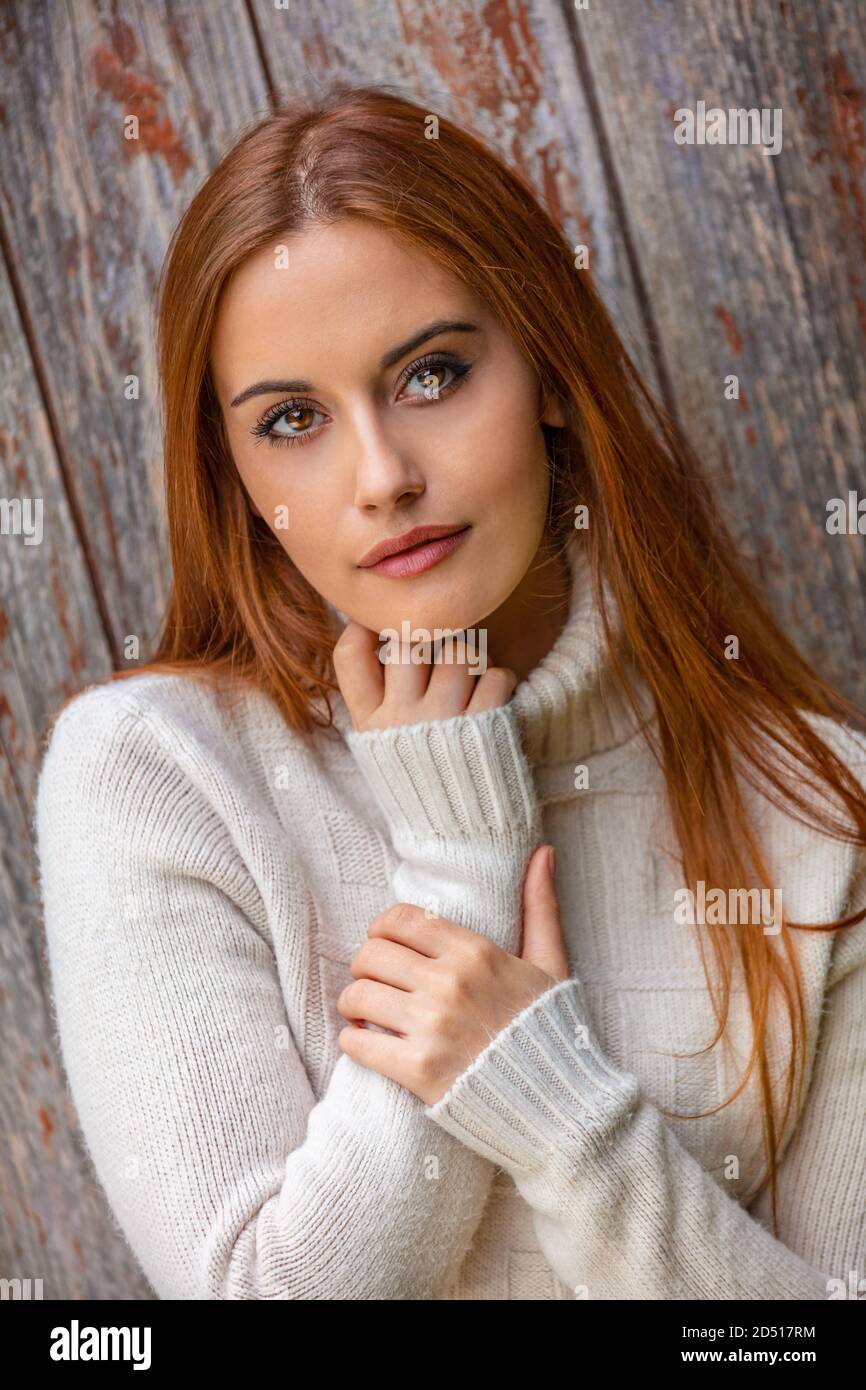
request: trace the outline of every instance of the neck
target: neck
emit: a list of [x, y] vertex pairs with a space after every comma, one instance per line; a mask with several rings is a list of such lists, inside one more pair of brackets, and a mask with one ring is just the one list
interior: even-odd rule
[[532, 564], [517, 587], [503, 604], [484, 620], [491, 664], [509, 668], [523, 681], [549, 652], [564, 628], [569, 612], [572, 584], [568, 562], [562, 552], [552, 547], [545, 538]]
[[[639, 687], [640, 717], [636, 717], [613, 675], [593, 586], [587, 538], [576, 531], [566, 549], [571, 584], [567, 617], [551, 648], [518, 684], [512, 698], [527, 758], [534, 767], [569, 762], [576, 765], [586, 758], [620, 746], [636, 731], [643, 719], [652, 719], [652, 701], [629, 656], [621, 652]], [[621, 616], [605, 584], [613, 638], [621, 637]]]

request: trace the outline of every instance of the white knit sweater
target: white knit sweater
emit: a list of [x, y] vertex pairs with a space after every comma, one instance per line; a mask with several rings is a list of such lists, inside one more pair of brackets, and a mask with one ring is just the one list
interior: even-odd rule
[[[664, 804], [662, 778], [642, 732], [612, 687], [584, 560], [578, 551], [569, 620], [553, 649], [499, 710], [359, 734], [337, 701], [338, 730], [307, 741], [289, 731], [264, 693], [222, 701], [192, 679], [147, 673], [81, 694], [58, 718], [40, 775], [35, 821], [58, 1039], [89, 1154], [120, 1226], [155, 1291], [165, 1299], [822, 1299], [866, 1276], [866, 923], [832, 934], [797, 933], [810, 1031], [808, 1092], [782, 1155], [780, 1240], [769, 1234], [769, 1190], [746, 1210], [737, 1199], [754, 1183], [763, 1159], [756, 1078], [733, 1104], [701, 1120], [662, 1115], [712, 1109], [728, 1095], [750, 1048], [746, 992], [734, 974], [732, 1056], [721, 1046], [691, 1058], [670, 1055], [703, 1048], [715, 1029], [697, 938], [720, 927], [677, 924], [675, 842]], [[345, 1022], [334, 1006], [371, 919], [396, 900], [413, 901], [518, 951], [522, 875], [541, 838], [557, 846], [557, 883], [573, 978], [549, 989], [499, 1033], [434, 1106], [347, 1057], [335, 1041]], [[759, 823], [787, 912], [796, 920], [827, 920], [866, 901], [866, 860], [859, 850], [808, 831], [764, 802]], [[852, 767], [866, 771], [866, 739], [819, 720]], [[786, 1058], [782, 1047], [771, 1055], [777, 1077]]]

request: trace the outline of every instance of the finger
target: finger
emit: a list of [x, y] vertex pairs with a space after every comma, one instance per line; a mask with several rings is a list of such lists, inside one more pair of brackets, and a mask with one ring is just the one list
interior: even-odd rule
[[428, 958], [406, 946], [382, 937], [366, 940], [350, 963], [350, 971], [356, 979], [367, 978], [405, 990], [418, 989], [424, 982], [423, 964]]
[[436, 656], [424, 702], [424, 719], [450, 719], [451, 714], [462, 714], [473, 696], [478, 676], [473, 672], [478, 670], [470, 664], [471, 649], [467, 649], [466, 636], [460, 631], [451, 642], [448, 638], [436, 645]]
[[387, 657], [384, 667], [385, 699], [403, 708], [420, 702], [426, 691], [430, 676], [431, 667], [429, 662], [422, 659], [424, 655], [422, 644], [393, 641], [382, 654]]
[[378, 709], [384, 699], [384, 682], [382, 665], [378, 657], [378, 635], [355, 621], [348, 623], [333, 649], [332, 658], [340, 691], [356, 727]]
[[390, 1078], [401, 1085], [405, 1084], [402, 1078], [406, 1075], [405, 1040], [391, 1035], [371, 1031], [349, 1024], [338, 1034], [338, 1043], [343, 1052], [360, 1064]]
[[408, 903], [397, 903], [373, 920], [368, 927], [368, 937], [386, 938], [404, 945], [423, 956], [437, 958], [454, 949], [455, 945], [477, 938], [478, 934], [451, 921], [437, 916], [431, 917], [425, 909]]
[[562, 932], [559, 903], [554, 878], [548, 867], [550, 847], [545, 845], [537, 848], [530, 861], [525, 878], [523, 894], [523, 931], [520, 958], [535, 965], [556, 980], [563, 980], [570, 977], [571, 972]]
[[518, 682], [518, 678], [515, 672], [506, 667], [491, 667], [484, 674], [477, 678], [476, 688], [467, 708], [466, 713], [473, 713], [503, 705], [509, 700]]
[[344, 989], [338, 997], [336, 1005], [338, 1012], [346, 1018], [353, 1021], [362, 1020], [404, 1035], [409, 1032], [412, 1024], [411, 1002], [412, 994], [372, 980], [355, 980]]
[[433, 667], [424, 701], [424, 719], [442, 719], [464, 712], [473, 693], [477, 678], [465, 662], [439, 660]]

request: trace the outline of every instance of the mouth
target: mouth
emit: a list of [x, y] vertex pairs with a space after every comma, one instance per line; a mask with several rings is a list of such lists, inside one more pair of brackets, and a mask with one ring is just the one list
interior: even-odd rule
[[380, 542], [363, 556], [358, 566], [389, 577], [409, 577], [430, 569], [457, 548], [472, 527], [468, 525], [461, 527], [419, 527], [398, 537]]

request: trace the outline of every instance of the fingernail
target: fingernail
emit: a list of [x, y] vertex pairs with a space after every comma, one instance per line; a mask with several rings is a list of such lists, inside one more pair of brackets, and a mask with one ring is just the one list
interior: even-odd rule
[[548, 846], [548, 871], [551, 878], [555, 877], [556, 852], [554, 846]]

